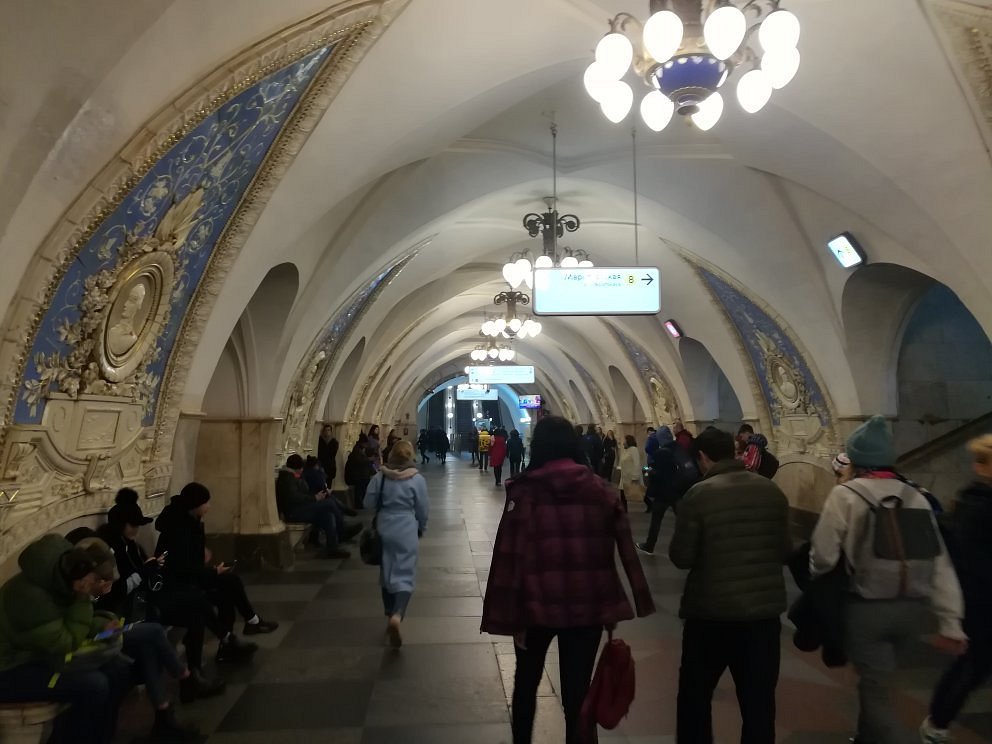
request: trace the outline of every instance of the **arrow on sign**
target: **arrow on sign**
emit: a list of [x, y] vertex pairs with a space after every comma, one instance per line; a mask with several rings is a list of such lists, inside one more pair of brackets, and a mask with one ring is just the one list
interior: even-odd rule
[[642, 277], [642, 281], [646, 282], [648, 286], [653, 283], [654, 279], [653, 277], [649, 275], [644, 275], [646, 276]]

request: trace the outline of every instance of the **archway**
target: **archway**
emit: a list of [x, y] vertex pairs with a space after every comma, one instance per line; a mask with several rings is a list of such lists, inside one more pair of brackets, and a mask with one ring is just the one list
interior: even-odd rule
[[735, 430], [743, 418], [742, 406], [737, 395], [725, 374], [704, 345], [695, 339], [688, 337], [683, 337], [678, 344], [685, 371], [685, 380], [692, 407], [696, 414], [695, 426], [700, 429], [708, 425], [713, 425], [726, 430]]

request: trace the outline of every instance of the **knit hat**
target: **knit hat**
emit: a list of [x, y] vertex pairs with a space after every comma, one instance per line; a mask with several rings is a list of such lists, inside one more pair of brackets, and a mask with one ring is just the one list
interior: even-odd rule
[[123, 488], [118, 491], [115, 500], [115, 506], [111, 507], [107, 515], [109, 523], [118, 526], [131, 525], [136, 527], [151, 523], [153, 519], [144, 515], [138, 503], [138, 493], [131, 488]]
[[662, 425], [656, 430], [655, 435], [656, 441], [661, 445], [665, 445], [674, 442], [674, 436], [671, 430], [668, 426]]
[[893, 466], [896, 458], [892, 437], [885, 419], [882, 415], [875, 415], [855, 430], [849, 437], [846, 444], [846, 453], [852, 464], [857, 467], [870, 468], [880, 468]]
[[835, 474], [840, 475], [845, 468], [851, 465], [850, 459], [846, 453], [840, 453], [834, 457], [832, 461], [832, 468]]
[[101, 539], [94, 537], [89, 537], [83, 539], [76, 544], [76, 549], [82, 551], [94, 564], [93, 572], [101, 579], [108, 581], [113, 581], [119, 578], [114, 554], [110, 547]]
[[195, 482], [191, 482], [182, 488], [180, 494], [173, 496], [171, 502], [185, 510], [190, 511], [206, 503], [210, 500], [210, 493], [205, 485]]

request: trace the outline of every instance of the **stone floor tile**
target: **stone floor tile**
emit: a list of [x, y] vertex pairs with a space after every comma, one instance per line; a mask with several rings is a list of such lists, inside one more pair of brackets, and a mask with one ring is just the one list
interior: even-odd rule
[[475, 677], [498, 678], [500, 671], [492, 644], [478, 643], [480, 644], [453, 644], [405, 645], [401, 653], [386, 653], [381, 660], [378, 677], [382, 680], [405, 679], [409, 678], [430, 679], [449, 677]]
[[[435, 725], [384, 727], [368, 727], [360, 744], [511, 744], [512, 736], [508, 722], [472, 725]], [[535, 740], [535, 744], [543, 744]]]
[[420, 679], [381, 680], [376, 683], [368, 709], [367, 726], [385, 726], [466, 723], [501, 723], [507, 720], [508, 713], [501, 681], [499, 675], [488, 677], [439, 677], [426, 684]]
[[249, 685], [217, 729], [222, 732], [308, 730], [357, 727], [364, 724], [373, 685], [372, 681], [325, 681], [318, 685], [307, 682], [280, 684], [266, 683]]
[[349, 728], [334, 728], [311, 730], [244, 731], [215, 733], [207, 740], [207, 744], [312, 744], [317, 741], [321, 744], [363, 744], [363, 730], [359, 726]]
[[281, 644], [283, 648], [311, 648], [361, 646], [368, 647], [384, 646], [385, 618], [381, 616], [362, 618], [340, 618], [317, 620], [306, 620], [296, 622]]

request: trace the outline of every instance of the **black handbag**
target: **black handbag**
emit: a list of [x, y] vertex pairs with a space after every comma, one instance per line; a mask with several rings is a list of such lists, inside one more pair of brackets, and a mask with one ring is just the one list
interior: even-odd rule
[[385, 475], [381, 477], [376, 509], [370, 526], [363, 531], [359, 539], [359, 550], [362, 562], [367, 565], [378, 566], [382, 564], [383, 545], [381, 536], [377, 528], [377, 518], [382, 506], [382, 493]]

